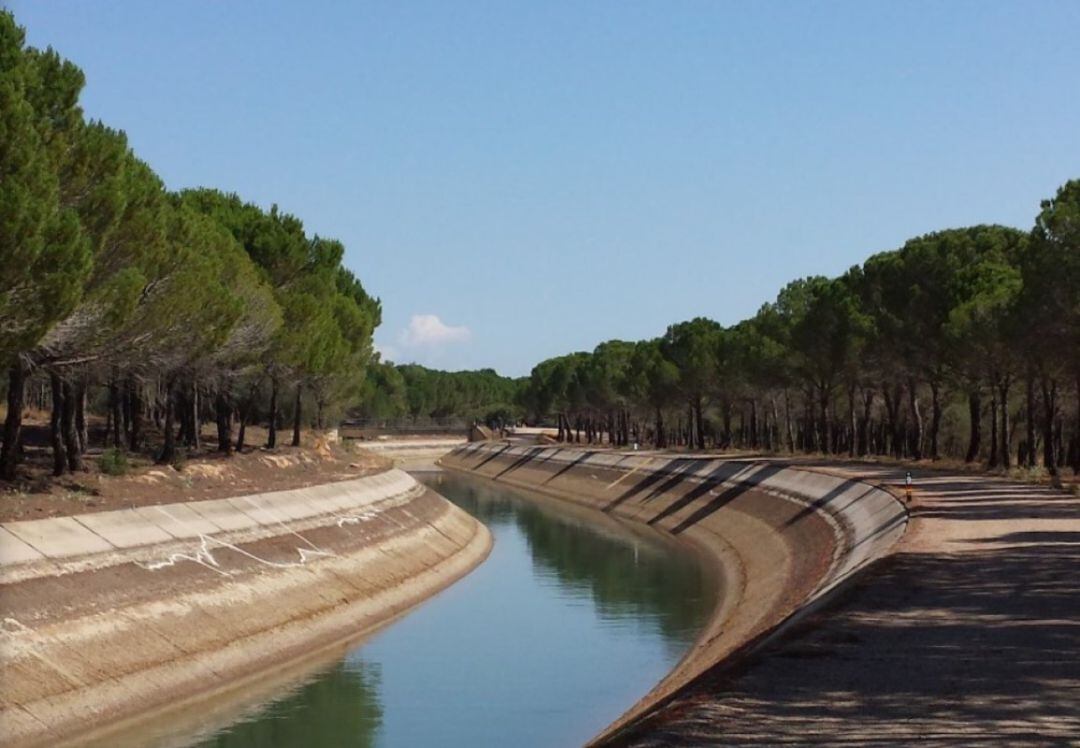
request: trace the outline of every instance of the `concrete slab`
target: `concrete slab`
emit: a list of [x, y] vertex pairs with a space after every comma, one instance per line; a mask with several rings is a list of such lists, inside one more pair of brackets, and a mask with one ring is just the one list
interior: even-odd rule
[[311, 518], [323, 513], [322, 509], [313, 502], [310, 497], [310, 488], [303, 488], [289, 491], [263, 495], [267, 498], [267, 507], [281, 515], [298, 520]]
[[248, 530], [259, 526], [280, 530], [284, 524], [326, 515], [345, 514], [406, 492], [416, 485], [415, 480], [402, 470], [390, 471], [353, 480], [299, 489], [210, 501], [188, 502], [41, 520], [7, 523], [0, 534], [0, 566], [51, 558], [61, 558], [142, 546], [224, 532]]
[[291, 520], [308, 518], [316, 513], [314, 508], [287, 495], [282, 495], [284, 491], [272, 494], [258, 494], [228, 499], [229, 503], [250, 516], [263, 526], [270, 527], [278, 526]]
[[406, 492], [413, 487], [416, 483], [415, 479], [403, 471], [397, 470], [392, 470], [386, 474], [387, 480], [384, 485], [386, 490], [385, 496], [388, 497]]
[[191, 538], [220, 532], [221, 528], [211, 520], [200, 515], [193, 511], [188, 504], [175, 503], [164, 505], [141, 507], [134, 510], [148, 521], [155, 524], [170, 535], [177, 538]]
[[0, 566], [11, 565], [45, 559], [44, 555], [3, 528], [0, 528]]
[[55, 518], [7, 523], [3, 524], [3, 528], [44, 555], [49, 558], [60, 558], [116, 550], [115, 546], [70, 517]]
[[129, 548], [167, 541], [174, 539], [169, 534], [132, 509], [77, 515], [76, 520], [118, 548]]
[[234, 531], [250, 529], [259, 525], [257, 520], [233, 504], [228, 499], [193, 502], [187, 505], [192, 511], [217, 526], [223, 531]]
[[320, 515], [338, 513], [341, 508], [341, 497], [349, 495], [351, 486], [347, 483], [328, 484], [312, 487], [305, 491], [308, 504]]
[[333, 507], [335, 512], [347, 512], [371, 500], [369, 497], [376, 495], [376, 491], [366, 483], [358, 485], [354, 482], [349, 482], [340, 485], [335, 493], [329, 497], [329, 502]]

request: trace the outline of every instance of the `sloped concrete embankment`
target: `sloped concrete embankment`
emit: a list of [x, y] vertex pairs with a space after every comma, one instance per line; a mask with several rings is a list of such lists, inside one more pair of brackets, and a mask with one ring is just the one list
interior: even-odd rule
[[689, 542], [715, 562], [723, 588], [723, 599], [701, 636], [677, 667], [600, 738], [600, 742], [647, 718], [652, 710], [703, 674], [730, 665], [774, 637], [822, 603], [857, 572], [889, 553], [906, 528], [908, 514], [900, 502], [882, 487], [770, 461], [601, 452], [557, 447], [518, 447], [499, 442], [462, 446], [440, 460], [440, 465], [567, 500], [671, 532]]
[[467, 443], [464, 437], [456, 438], [430, 438], [392, 439], [363, 442], [363, 449], [390, 459], [397, 468], [412, 471], [433, 470], [438, 459], [454, 449]]
[[45, 520], [5, 523], [0, 530], [0, 670], [0, 745], [54, 744], [93, 727], [100, 730], [182, 700], [201, 697], [374, 628], [466, 574], [488, 554], [491, 536], [481, 524], [400, 470], [302, 489], [219, 500], [171, 504]]

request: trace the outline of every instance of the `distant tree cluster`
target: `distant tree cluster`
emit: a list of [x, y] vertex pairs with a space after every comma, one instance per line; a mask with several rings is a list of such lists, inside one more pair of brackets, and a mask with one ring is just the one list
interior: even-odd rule
[[557, 423], [559, 440], [687, 446], [937, 459], [946, 455], [998, 467], [1043, 465], [1052, 475], [1065, 463], [1080, 471], [1080, 181], [1070, 181], [1043, 205], [1031, 232], [986, 225], [937, 232], [910, 240], [900, 249], [875, 255], [838, 278], [810, 277], [791, 282], [753, 317], [727, 328], [704, 317], [670, 326], [661, 338], [639, 342], [610, 341], [592, 351], [545, 360], [533, 369], [521, 399], [531, 417]]
[[35, 404], [51, 410], [50, 437], [55, 475], [79, 468], [88, 445], [87, 406], [97, 404], [107, 420], [106, 443], [134, 450], [146, 449], [150, 422], [161, 439], [155, 450], [159, 461], [172, 461], [179, 443], [198, 447], [200, 422], [216, 420], [219, 450], [243, 448], [245, 425], [262, 416], [269, 421], [269, 445], [273, 447], [283, 398], [293, 418], [293, 443], [298, 443], [304, 403], [309, 403], [320, 427], [325, 413], [358, 395], [382, 308], [342, 264], [342, 243], [305, 233], [301, 220], [272, 208], [269, 212], [211, 189], [169, 193], [151, 168], [134, 156], [122, 132], [85, 118], [78, 103], [84, 74], [52, 50], [29, 48], [11, 13], [0, 12], [0, 364], [7, 373], [7, 409], [0, 460], [0, 478], [14, 480], [23, 453], [22, 420], [29, 392]]
[[430, 369], [416, 364], [398, 365], [387, 362], [374, 364], [368, 367], [360, 404], [350, 412], [361, 419], [380, 422], [424, 419], [441, 420], [457, 418], [494, 425], [512, 424], [520, 414], [519, 393], [524, 380], [501, 376], [491, 369], [450, 372]]

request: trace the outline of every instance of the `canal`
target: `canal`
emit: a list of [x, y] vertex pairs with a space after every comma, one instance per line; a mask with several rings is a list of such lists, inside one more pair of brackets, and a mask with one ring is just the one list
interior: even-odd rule
[[716, 604], [717, 582], [694, 552], [657, 531], [549, 499], [524, 496], [500, 485], [450, 474], [428, 473], [417, 477], [488, 525], [496, 540], [489, 559], [467, 577], [317, 670], [272, 688], [270, 693], [232, 713], [205, 713], [198, 725], [140, 730], [140, 745], [251, 748], [266, 746], [569, 746], [582, 744], [623, 713], [671, 670], [695, 639]]

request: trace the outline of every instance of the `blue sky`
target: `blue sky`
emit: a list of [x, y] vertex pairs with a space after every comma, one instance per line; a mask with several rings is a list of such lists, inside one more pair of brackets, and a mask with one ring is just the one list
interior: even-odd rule
[[729, 324], [752, 314], [790, 279], [807, 274], [833, 274], [926, 231], [987, 221], [1029, 228], [1040, 201], [1080, 170], [1080, 3], [1074, 2], [564, 2], [96, 2], [8, 1], [35, 46], [52, 45], [86, 71], [85, 112], [127, 132], [133, 147], [171, 187], [214, 186], [299, 215], [309, 231], [345, 241], [348, 264], [384, 303], [384, 322], [375, 339], [392, 357], [447, 368], [491, 367], [518, 376], [540, 360], [614, 338], [635, 339], [660, 335], [669, 323], [703, 314]]

